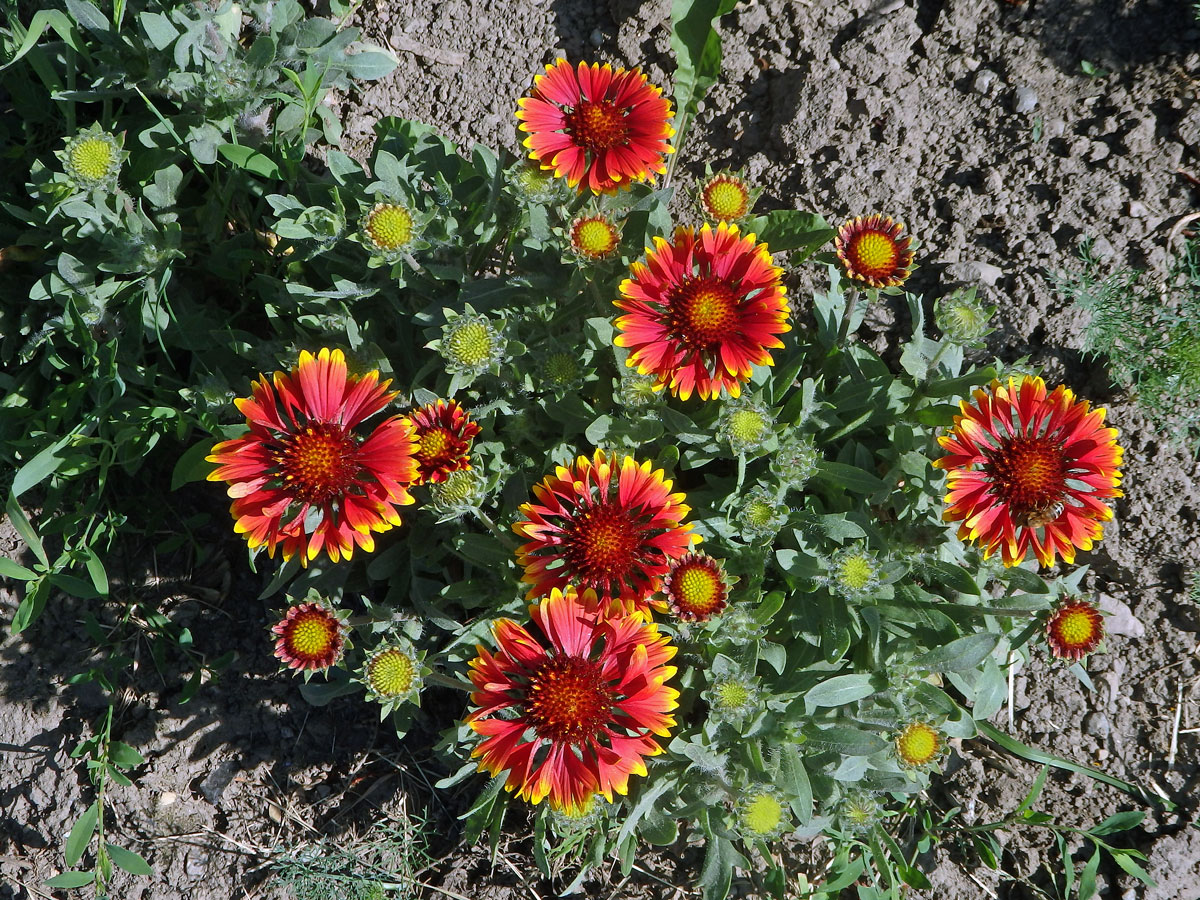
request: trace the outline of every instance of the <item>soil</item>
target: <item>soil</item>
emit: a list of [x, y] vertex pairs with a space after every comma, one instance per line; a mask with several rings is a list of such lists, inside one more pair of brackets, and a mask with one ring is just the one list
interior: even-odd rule
[[[767, 191], [760, 204], [816, 210], [832, 221], [876, 211], [902, 218], [923, 243], [911, 288], [933, 298], [956, 282], [976, 284], [1000, 307], [988, 353], [1010, 363], [1022, 357], [1107, 408], [1125, 447], [1126, 494], [1102, 543], [1080, 559], [1092, 567], [1087, 582], [1110, 613], [1107, 652], [1090, 659], [1091, 692], [1066, 670], [1035, 659], [1014, 678], [1014, 703], [996, 722], [1028, 744], [1108, 771], [1177, 802], [1175, 813], [1150, 812], [1141, 828], [1111, 838], [1146, 853], [1157, 887], [1144, 888], [1112, 865], [1100, 869], [1101, 896], [1126, 900], [1199, 900], [1200, 832], [1195, 826], [1200, 765], [1200, 610], [1185, 597], [1190, 572], [1200, 566], [1200, 464], [1172, 444], [1079, 352], [1081, 319], [1052, 288], [1051, 274], [1076, 267], [1080, 238], [1094, 237], [1093, 253], [1108, 264], [1162, 269], [1171, 225], [1195, 207], [1200, 148], [1200, 39], [1188, 3], [1146, 0], [881, 0], [748, 0], [723, 21], [724, 70], [683, 150], [676, 179], [687, 186], [709, 165], [741, 168]], [[132, 787], [110, 789], [112, 840], [145, 853], [157, 876], [119, 880], [112, 895], [126, 898], [283, 896], [268, 864], [273, 853], [327, 837], [345, 846], [381, 817], [420, 809], [428, 820], [433, 862], [416, 861], [427, 896], [552, 897], [570, 881], [536, 878], [519, 821], [493, 858], [486, 848], [451, 848], [467, 791], [433, 792], [429, 783], [445, 774], [430, 754], [431, 735], [418, 733], [399, 743], [362, 707], [310, 707], [300, 700], [296, 682], [276, 677], [263, 632], [270, 620], [256, 577], [242, 571], [243, 547], [214, 533], [229, 565], [210, 558], [191, 578], [187, 559], [159, 561], [180, 580], [157, 584], [133, 567], [129, 589], [162, 591], [162, 610], [194, 630], [197, 650], [211, 658], [236, 649], [236, 661], [187, 705], [178, 701], [184, 673], [157, 669], [146, 647], [113, 733], [146, 757]], [[430, 122], [466, 146], [475, 141], [517, 152], [514, 104], [540, 66], [558, 56], [643, 66], [654, 83], [670, 84], [669, 0], [366, 0], [357, 17], [370, 39], [396, 49], [401, 65], [391, 77], [340, 101], [351, 150], [365, 152], [374, 121], [389, 114]], [[84, 767], [68, 754], [101, 713], [96, 686], [65, 684], [62, 674], [82, 670], [90, 646], [79, 605], [62, 599], [31, 632], [0, 644], [0, 900], [41, 896], [37, 883], [61, 870], [64, 833], [92, 799]], [[927, 861], [937, 898], [1037, 897], [1063, 865], [1052, 840], [1038, 828], [1007, 830], [1003, 874], [948, 846], [935, 847]], [[1037, 770], [978, 739], [956, 748], [931, 799], [976, 824], [1002, 818], [1018, 806]], [[604, 868], [583, 889], [597, 897], [691, 897], [698, 858], [682, 846], [646, 856], [628, 882]], [[1136, 802], [1086, 777], [1054, 773], [1036, 807], [1083, 828]], [[909, 327], [899, 306], [873, 308], [864, 337], [891, 346]], [[789, 847], [792, 870], [819, 879], [820, 846]], [[19, 539], [0, 532], [0, 550], [19, 556]], [[10, 615], [16, 595], [3, 591], [0, 610]]]

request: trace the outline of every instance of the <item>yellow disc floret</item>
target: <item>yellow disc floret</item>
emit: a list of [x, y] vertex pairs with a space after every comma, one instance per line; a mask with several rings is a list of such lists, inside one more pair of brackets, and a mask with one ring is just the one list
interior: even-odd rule
[[922, 722], [912, 722], [903, 729], [896, 738], [895, 744], [898, 757], [904, 765], [916, 768], [928, 765], [937, 757], [942, 745], [941, 738], [936, 730]]
[[410, 211], [401, 205], [386, 203], [377, 203], [363, 219], [362, 229], [371, 244], [378, 250], [389, 253], [399, 250], [411, 243], [414, 230], [414, 220]]

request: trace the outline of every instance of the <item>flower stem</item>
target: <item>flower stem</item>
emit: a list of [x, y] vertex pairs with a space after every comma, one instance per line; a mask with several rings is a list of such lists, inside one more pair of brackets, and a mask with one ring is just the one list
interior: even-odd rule
[[473, 507], [472, 509], [478, 519], [488, 530], [499, 541], [507, 548], [511, 550], [516, 550], [516, 544], [513, 540], [510, 535], [500, 529], [492, 519], [481, 509], [477, 507]]
[[442, 673], [435, 670], [425, 676], [428, 681], [434, 682], [443, 686], [460, 690], [469, 693], [475, 690], [474, 686], [457, 678]]
[[841, 323], [839, 329], [837, 341], [839, 345], [845, 343], [849, 335], [850, 323], [856, 309], [859, 292], [856, 287], [851, 286], [846, 290], [845, 306]]

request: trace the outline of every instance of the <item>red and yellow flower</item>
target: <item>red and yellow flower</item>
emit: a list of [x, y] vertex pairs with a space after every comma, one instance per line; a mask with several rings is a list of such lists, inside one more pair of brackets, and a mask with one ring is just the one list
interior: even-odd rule
[[619, 247], [621, 235], [620, 229], [607, 215], [597, 213], [576, 218], [570, 225], [570, 238], [572, 250], [581, 260], [598, 261], [612, 256]]
[[537, 77], [529, 95], [518, 100], [519, 129], [529, 134], [523, 143], [543, 169], [553, 169], [556, 177], [566, 178], [570, 186], [588, 189], [595, 193], [610, 192], [666, 172], [665, 157], [674, 150], [667, 142], [675, 133], [669, 122], [672, 116], [671, 104], [637, 67], [632, 70], [582, 63], [575, 67], [560, 58]]
[[1052, 654], [1061, 659], [1077, 661], [1096, 650], [1104, 636], [1103, 617], [1095, 605], [1081, 599], [1068, 599], [1058, 605], [1048, 618], [1044, 627]]
[[683, 621], [703, 622], [719, 614], [727, 607], [729, 590], [722, 567], [718, 561], [705, 554], [688, 553], [673, 564], [663, 583], [663, 590], [670, 612]]
[[705, 217], [710, 220], [732, 222], [747, 216], [754, 201], [754, 193], [743, 179], [729, 172], [722, 172], [708, 178], [700, 187], [699, 195], [700, 207]]
[[1104, 500], [1120, 496], [1122, 448], [1116, 444], [1117, 430], [1104, 427], [1105, 409], [1090, 410], [1088, 402], [1077, 400], [1071, 390], [1059, 385], [1049, 396], [1042, 378], [1025, 376], [1019, 385], [1011, 377], [1006, 385], [994, 380], [987, 391], [975, 390], [973, 405], [963, 401], [950, 433], [937, 439], [948, 453], [933, 464], [948, 471], [945, 521], [960, 521], [959, 539], [978, 542], [986, 558], [1000, 548], [1005, 566], [1018, 565], [1031, 548], [1043, 567], [1052, 565], [1059, 554], [1067, 564], [1074, 562], [1076, 549], [1088, 550], [1102, 536], [1102, 523], [1111, 520], [1113, 513]]
[[705, 224], [698, 233], [692, 228], [678, 228], [673, 243], [656, 237], [654, 249], [647, 249], [646, 260], [631, 265], [631, 277], [620, 284], [621, 299], [614, 304], [626, 313], [615, 321], [620, 332], [614, 343], [631, 351], [626, 364], [644, 374], [653, 374], [657, 381], [685, 400], [697, 391], [702, 399], [718, 396], [725, 389], [734, 397], [740, 396], [740, 385], [750, 379], [753, 365], [773, 365], [769, 350], [784, 346], [777, 336], [791, 329], [787, 321], [789, 310], [781, 269], [773, 265], [767, 245], [755, 243], [754, 234], [743, 236], [737, 226], [722, 222], [715, 229]]
[[678, 691], [665, 684], [677, 671], [667, 663], [677, 651], [641, 613], [603, 618], [597, 597], [569, 586], [564, 591], [556, 588], [529, 609], [536, 632], [503, 618], [492, 625], [497, 652], [478, 647], [478, 657], [471, 662], [470, 678], [478, 690], [471, 696], [475, 708], [465, 720], [483, 739], [472, 753], [480, 768], [496, 775], [508, 771], [506, 787], [534, 805], [547, 798], [551, 806], [575, 815], [587, 809], [597, 793], [612, 801], [613, 793], [626, 794], [630, 775], [646, 775], [644, 758], [664, 752], [655, 737], [666, 738], [676, 722], [670, 713], [677, 705]]
[[386, 531], [402, 522], [397, 507], [415, 502], [407, 489], [417, 475], [415, 432], [409, 419], [398, 415], [385, 419], [364, 438], [353, 430], [366, 419], [383, 409], [396, 394], [387, 392], [388, 382], [380, 383], [378, 370], [361, 377], [349, 375], [342, 351], [325, 348], [315, 356], [305, 350], [290, 373], [278, 372], [253, 383], [252, 396], [234, 401], [247, 420], [249, 432], [242, 437], [218, 443], [206, 459], [218, 465], [207, 479], [228, 481], [236, 532], [246, 535], [250, 548], [265, 546], [272, 557], [278, 548], [286, 561], [297, 555], [305, 565], [324, 550], [333, 561], [350, 557], [356, 545], [369, 553], [375, 548], [372, 533]]
[[890, 217], [875, 214], [865, 217], [856, 217], [843, 224], [835, 236], [835, 251], [849, 278], [873, 288], [882, 288], [900, 286], [911, 273], [913, 260], [912, 237], [904, 234], [905, 228], [902, 223], [894, 222]]
[[439, 399], [410, 413], [417, 444], [415, 452], [418, 472], [412, 484], [443, 483], [451, 472], [471, 468], [469, 451], [473, 440], [481, 430], [456, 400]]
[[283, 619], [271, 629], [277, 636], [274, 655], [290, 668], [308, 672], [326, 669], [337, 663], [341, 658], [345, 645], [345, 625], [331, 608], [321, 602], [305, 602], [289, 607]]
[[530, 600], [573, 584], [593, 590], [606, 605], [618, 599], [625, 608], [648, 609], [646, 598], [658, 590], [673, 561], [683, 556], [700, 538], [691, 532], [692, 524], [681, 524], [690, 511], [683, 493], [670, 493], [672, 482], [664, 479], [663, 470], [652, 470], [650, 461], [638, 464], [632, 456], [610, 457], [598, 449], [592, 459], [581, 456], [570, 466], [562, 466], [532, 489], [536, 499], [519, 507], [524, 518], [513, 526], [514, 531], [529, 541], [518, 549], [519, 562], [525, 569], [523, 581], [530, 584]]

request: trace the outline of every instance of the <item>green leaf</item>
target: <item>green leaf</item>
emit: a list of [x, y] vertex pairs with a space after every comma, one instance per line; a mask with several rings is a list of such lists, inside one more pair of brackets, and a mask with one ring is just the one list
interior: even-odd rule
[[1127, 873], [1151, 887], [1156, 887], [1156, 881], [1136, 862], [1128, 852], [1110, 847], [1110, 853], [1114, 861]]
[[736, 4], [736, 0], [673, 0], [671, 8], [671, 49], [677, 61], [674, 95], [676, 114], [675, 127], [677, 132], [676, 148], [682, 144], [699, 103], [720, 75], [721, 65], [721, 40], [713, 25], [715, 19], [731, 11]]
[[66, 0], [67, 10], [77, 23], [91, 31], [98, 33], [106, 33], [110, 31], [110, 24], [108, 20], [98, 8], [85, 0]]
[[1096, 878], [1101, 858], [1101, 851], [1098, 845], [1080, 873], [1078, 892], [1078, 900], [1090, 900], [1096, 893]]
[[789, 796], [794, 798], [791, 805], [802, 825], [807, 825], [812, 818], [813, 796], [810, 781], [804, 765], [802, 756], [797, 745], [787, 740], [780, 748], [779, 787]]
[[938, 582], [960, 593], [970, 594], [978, 596], [981, 592], [979, 587], [975, 580], [965, 568], [954, 564], [938, 560], [932, 560], [921, 563], [921, 569], [935, 577]]
[[986, 632], [963, 636], [913, 659], [912, 665], [917, 668], [941, 672], [956, 672], [969, 671], [979, 665], [996, 647], [1000, 639], [1000, 635]]
[[1005, 675], [993, 658], [985, 658], [983, 669], [975, 684], [975, 699], [971, 714], [978, 719], [988, 719], [1001, 709], [1008, 693]]
[[874, 694], [876, 690], [872, 683], [873, 676], [869, 674], [847, 674], [833, 677], [816, 685], [804, 695], [805, 703], [809, 716], [816, 707], [834, 707], [853, 703]]
[[105, 846], [113, 862], [120, 868], [133, 875], [148, 876], [154, 874], [154, 870], [140, 854], [107, 842]]
[[813, 745], [839, 753], [844, 756], [866, 756], [884, 749], [888, 746], [887, 741], [878, 735], [855, 728], [844, 726], [835, 726], [823, 729], [814, 727], [805, 729], [805, 733]]
[[35, 13], [20, 45], [9, 60], [0, 67], [0, 72], [13, 65], [33, 49], [47, 29], [53, 29], [65, 43], [82, 56], [88, 58], [88, 53], [74, 24], [68, 16], [60, 10], [42, 9]]
[[170, 489], [174, 492], [185, 484], [207, 480], [207, 476], [214, 470], [215, 464], [206, 461], [206, 457], [211, 454], [217, 439], [210, 439], [191, 446], [180, 455], [172, 471]]
[[6, 514], [10, 522], [27, 545], [44, 567], [49, 567], [49, 559], [42, 542], [34, 527], [11, 493], [6, 503]]
[[44, 608], [49, 595], [48, 581], [44, 578], [40, 578], [32, 583], [32, 587], [22, 599], [13, 617], [11, 628], [12, 634], [18, 634], [30, 626], [40, 615]]
[[138, 17], [143, 30], [156, 50], [161, 51], [166, 50], [173, 41], [177, 39], [180, 33], [167, 16], [159, 13], [141, 12]]
[[68, 836], [64, 849], [64, 861], [69, 866], [74, 866], [79, 862], [91, 841], [97, 826], [99, 814], [99, 802], [93, 802], [84, 812], [74, 824]]
[[345, 58], [347, 63], [348, 73], [353, 78], [361, 80], [379, 80], [390, 74], [399, 65], [396, 56], [383, 48], [375, 47], [369, 50], [353, 54], [347, 54]]
[[1140, 810], [1131, 810], [1115, 814], [1089, 830], [1091, 835], [1102, 835], [1126, 831], [1137, 827], [1144, 820], [1145, 812]]
[[724, 900], [730, 889], [734, 868], [747, 868], [749, 864], [733, 845], [730, 840], [722, 835], [711, 835], [708, 840], [705, 857], [701, 869], [700, 878], [703, 900]]
[[799, 210], [773, 210], [765, 215], [755, 217], [746, 222], [743, 231], [756, 233], [758, 241], [765, 242], [772, 253], [786, 251], [800, 250], [804, 251], [794, 263], [801, 261], [809, 256], [834, 237], [836, 232], [820, 214]]
[[23, 581], [30, 581], [35, 580], [39, 575], [21, 566], [8, 558], [0, 557], [0, 576], [7, 578]]
[[820, 461], [817, 466], [817, 476], [823, 480], [852, 492], [867, 495], [873, 494], [885, 487], [885, 483], [876, 476], [856, 466], [833, 462]]
[[109, 745], [109, 759], [112, 764], [123, 769], [132, 769], [144, 764], [145, 760], [141, 754], [131, 746], [121, 741], [112, 741]]
[[55, 472], [65, 460], [57, 454], [76, 436], [72, 433], [63, 436], [53, 444], [41, 450], [18, 470], [13, 479], [11, 491], [13, 497], [18, 497], [31, 488], [39, 484]]
[[96, 877], [94, 872], [67, 871], [42, 882], [44, 886], [56, 889], [71, 889], [83, 887], [93, 884]]
[[977, 724], [980, 734], [1007, 751], [1031, 762], [1050, 766], [1084, 775], [1117, 788], [1150, 805], [1170, 811], [1176, 809], [1176, 804], [1132, 783], [1114, 777], [1104, 772], [1031, 747], [1004, 733], [988, 722], [982, 721]]
[[273, 159], [247, 146], [227, 143], [217, 146], [217, 152], [235, 166], [265, 178], [276, 179], [281, 178], [281, 171], [277, 163]]

